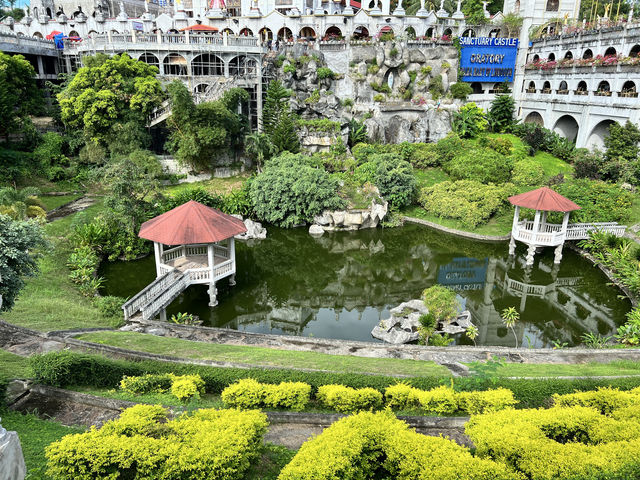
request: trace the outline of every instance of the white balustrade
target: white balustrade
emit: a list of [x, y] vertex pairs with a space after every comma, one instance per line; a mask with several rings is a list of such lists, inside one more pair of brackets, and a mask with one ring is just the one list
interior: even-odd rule
[[544, 246], [554, 246], [562, 244], [567, 240], [579, 240], [588, 238], [590, 233], [596, 230], [612, 234], [618, 236], [622, 236], [626, 230], [626, 226], [617, 224], [616, 222], [571, 224], [567, 227], [565, 234], [562, 233], [562, 225], [556, 224], [540, 223], [538, 232], [533, 232], [534, 222], [529, 220], [519, 222], [513, 232], [514, 238], [528, 244]]
[[215, 247], [214, 245], [214, 252], [215, 256], [216, 256], [227, 259], [229, 258], [229, 251], [227, 247], [224, 247], [216, 245]]
[[203, 255], [207, 255], [208, 253], [208, 249], [207, 245], [187, 245], [186, 248], [186, 256]]
[[235, 266], [232, 260], [227, 261], [220, 264], [214, 268], [214, 278], [215, 280], [223, 278], [231, 274], [234, 270]]

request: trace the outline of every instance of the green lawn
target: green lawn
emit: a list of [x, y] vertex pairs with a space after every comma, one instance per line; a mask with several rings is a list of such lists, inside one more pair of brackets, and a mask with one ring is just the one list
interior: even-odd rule
[[173, 194], [185, 190], [189, 190], [197, 187], [201, 187], [212, 193], [225, 194], [235, 189], [241, 188], [245, 181], [249, 178], [249, 174], [245, 174], [226, 178], [214, 178], [205, 181], [190, 183], [185, 183], [177, 185], [169, 186], [163, 188], [163, 192], [166, 194]]
[[46, 225], [45, 230], [51, 246], [39, 252], [41, 256], [38, 263], [40, 270], [35, 277], [27, 279], [26, 286], [18, 298], [13, 309], [9, 312], [2, 314], [1, 318], [10, 323], [37, 330], [46, 331], [86, 327], [115, 326], [121, 320], [102, 316], [89, 299], [81, 295], [76, 287], [68, 278], [69, 271], [66, 264], [69, 253], [69, 245], [66, 238], [71, 228], [73, 217], [84, 214], [90, 217], [100, 211], [102, 207], [100, 201], [82, 213], [74, 214]]
[[170, 355], [175, 357], [249, 364], [254, 365], [304, 369], [314, 369], [348, 373], [366, 373], [386, 375], [393, 374], [415, 376], [449, 376], [449, 370], [433, 362], [382, 358], [366, 358], [362, 357], [333, 355], [311, 352], [304, 352], [249, 346], [226, 345], [191, 341], [130, 332], [113, 332], [99, 332], [84, 334], [77, 338], [83, 340], [157, 354]]
[[80, 198], [84, 195], [81, 194], [71, 194], [73, 195], [52, 196], [48, 196], [44, 195], [37, 198], [45, 205], [47, 211], [49, 211], [71, 202]]
[[30, 378], [32, 375], [29, 363], [28, 358], [20, 356], [4, 350], [0, 349], [0, 378]]
[[427, 212], [420, 206], [411, 206], [401, 211], [402, 214], [407, 216], [426, 220], [449, 228], [483, 235], [500, 236], [506, 235], [510, 233], [512, 228], [513, 216], [513, 212], [507, 212], [496, 215], [489, 220], [486, 224], [471, 229], [463, 225], [461, 221], [455, 219], [441, 218]]
[[414, 170], [418, 185], [419, 190], [426, 187], [429, 187], [442, 182], [450, 179], [447, 173], [440, 168], [428, 168], [430, 169], [418, 170], [419, 169]]
[[631, 375], [640, 375], [640, 362], [626, 361], [618, 361], [609, 363], [600, 363], [594, 362], [582, 364], [540, 364], [508, 363], [497, 369], [496, 375], [502, 377], [545, 377], [568, 376], [608, 376]]
[[85, 428], [80, 428], [66, 427], [55, 421], [48, 421], [42, 420], [33, 415], [24, 415], [17, 412], [4, 410], [0, 412], [3, 427], [10, 431], [16, 431], [20, 439], [23, 452], [28, 471], [27, 480], [48, 480], [51, 478], [46, 473], [46, 459], [44, 450], [46, 446], [68, 434], [79, 433], [83, 432]]

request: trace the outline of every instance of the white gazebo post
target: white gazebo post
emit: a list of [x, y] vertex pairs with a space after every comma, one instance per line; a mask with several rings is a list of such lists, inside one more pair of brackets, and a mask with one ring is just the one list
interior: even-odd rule
[[534, 261], [535, 252], [537, 247], [536, 240], [539, 231], [540, 223], [541, 211], [536, 209], [533, 226], [532, 233], [533, 236], [532, 243], [529, 245], [526, 257], [526, 265], [529, 266], [533, 265]]
[[217, 291], [215, 283], [215, 249], [214, 244], [209, 243], [207, 246], [208, 262], [210, 270], [210, 280], [209, 287], [208, 291], [210, 300], [209, 301], [209, 306], [214, 307], [218, 304], [217, 299]]
[[231, 286], [235, 286], [236, 284], [235, 276], [236, 272], [235, 251], [235, 237], [230, 237], [228, 247], [230, 251], [230, 256], [232, 268], [232, 272], [233, 272], [229, 279], [229, 285]]
[[569, 220], [570, 212], [565, 212], [564, 214], [563, 221], [561, 229], [561, 243], [555, 248], [554, 253], [554, 264], [559, 264], [562, 258], [562, 251], [564, 242], [566, 238], [567, 229]]
[[161, 272], [162, 254], [160, 250], [160, 245], [158, 242], [154, 242], [154, 249], [156, 268], [156, 276], [157, 278], [161, 276]]
[[509, 255], [514, 255], [515, 253], [516, 245], [514, 237], [514, 233], [518, 227], [519, 219], [519, 215], [520, 207], [516, 205], [512, 227], [512, 232], [510, 241], [509, 246]]

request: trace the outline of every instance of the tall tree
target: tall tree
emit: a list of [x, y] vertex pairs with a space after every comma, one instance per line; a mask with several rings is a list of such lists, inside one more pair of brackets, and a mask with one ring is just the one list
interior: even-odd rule
[[42, 106], [42, 96], [36, 84], [35, 77], [35, 71], [31, 64], [21, 55], [11, 56], [0, 52], [0, 135], [7, 138], [9, 134], [16, 132], [22, 126], [22, 117], [35, 112]]
[[269, 159], [277, 153], [277, 147], [272, 143], [269, 135], [257, 132], [246, 136], [245, 139], [245, 151], [256, 163], [258, 173], [260, 173], [265, 161]]
[[269, 83], [263, 108], [263, 114], [262, 121], [264, 133], [268, 135], [279, 152], [288, 151], [294, 153], [298, 153], [300, 146], [296, 130], [289, 104], [289, 99], [291, 94], [289, 90], [285, 88], [279, 80], [274, 80]]
[[38, 271], [36, 260], [32, 252], [36, 248], [45, 244], [41, 228], [35, 221], [16, 221], [5, 215], [0, 215], [0, 311], [7, 311], [12, 308], [20, 291], [24, 286], [24, 277], [33, 275]]
[[118, 139], [121, 126], [126, 125], [126, 129], [144, 129], [149, 114], [164, 99], [160, 83], [156, 77], [158, 69], [143, 62], [131, 59], [127, 54], [116, 55], [112, 57], [100, 54], [85, 60], [85, 67], [80, 68], [64, 90], [58, 94], [62, 120], [69, 129], [81, 129], [89, 140], [107, 145]]

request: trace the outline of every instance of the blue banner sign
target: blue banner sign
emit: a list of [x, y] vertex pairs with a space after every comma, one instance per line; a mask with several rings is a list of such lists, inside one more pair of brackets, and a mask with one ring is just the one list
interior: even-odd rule
[[469, 82], [513, 82], [518, 45], [518, 38], [495, 38], [481, 37], [477, 38], [461, 37], [459, 41], [461, 46], [461, 58], [460, 67], [462, 71], [462, 81]]
[[447, 286], [456, 291], [460, 291], [479, 290], [483, 288], [485, 280], [488, 261], [488, 257], [482, 260], [468, 257], [456, 257], [451, 263], [439, 267], [437, 277], [438, 284]]

